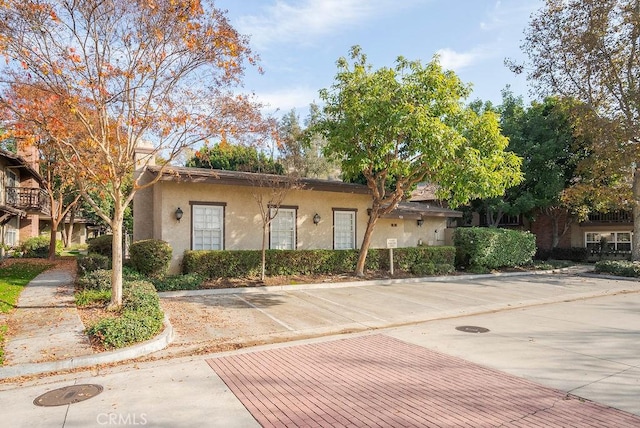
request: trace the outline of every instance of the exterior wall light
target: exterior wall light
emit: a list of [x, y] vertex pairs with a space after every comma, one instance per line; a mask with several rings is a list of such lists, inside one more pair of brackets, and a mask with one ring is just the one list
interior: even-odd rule
[[183, 212], [180, 207], [178, 207], [175, 212], [175, 217], [178, 222], [180, 222], [181, 218], [182, 218], [184, 213]]
[[317, 212], [313, 217], [313, 223], [317, 226], [321, 219], [320, 215]]
[[424, 223], [424, 220], [422, 219], [418, 219], [417, 221], [417, 225], [418, 227], [422, 227]]

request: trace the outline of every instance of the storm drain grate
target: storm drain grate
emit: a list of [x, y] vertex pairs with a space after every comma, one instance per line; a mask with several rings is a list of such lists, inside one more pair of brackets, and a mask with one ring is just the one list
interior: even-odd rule
[[491, 331], [488, 329], [483, 327], [475, 326], [459, 326], [455, 328], [457, 329], [456, 330], [469, 333], [485, 333]]
[[103, 386], [92, 384], [80, 384], [56, 389], [43, 394], [36, 398], [33, 403], [38, 406], [42, 406], [46, 407], [66, 405], [83, 401], [91, 398], [99, 394], [103, 391]]

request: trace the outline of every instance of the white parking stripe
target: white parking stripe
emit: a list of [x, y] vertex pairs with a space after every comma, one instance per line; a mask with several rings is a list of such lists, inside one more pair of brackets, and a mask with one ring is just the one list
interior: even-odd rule
[[235, 295], [235, 297], [253, 308], [256, 309], [271, 319], [285, 328], [290, 331], [296, 330], [284, 322], [276, 318], [268, 313], [257, 306], [237, 295]]

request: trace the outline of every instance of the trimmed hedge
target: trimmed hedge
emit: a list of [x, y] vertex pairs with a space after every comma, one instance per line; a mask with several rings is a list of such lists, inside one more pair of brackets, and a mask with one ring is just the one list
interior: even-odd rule
[[91, 239], [87, 241], [88, 249], [88, 253], [94, 253], [102, 255], [107, 257], [112, 258], [112, 245], [113, 235], [103, 235], [98, 237]]
[[557, 247], [550, 250], [546, 250], [538, 249], [536, 253], [535, 258], [539, 260], [567, 260], [575, 262], [587, 262], [589, 257], [589, 251], [587, 248], [583, 247], [559, 248]]
[[487, 228], [458, 228], [454, 233], [454, 242], [456, 249], [456, 265], [473, 270], [494, 269], [506, 267], [513, 267], [525, 265], [531, 263], [536, 250], [535, 236], [529, 232], [525, 232], [507, 229]]
[[105, 270], [111, 269], [111, 261], [110, 257], [95, 253], [90, 254], [77, 256], [77, 262], [78, 270], [81, 275], [85, 275], [96, 270], [102, 269]]
[[[358, 257], [358, 250], [266, 250], [266, 275], [327, 274], [336, 274], [354, 271]], [[198, 251], [185, 251], [183, 261], [183, 272], [187, 274], [196, 273], [205, 278], [252, 277], [259, 275], [261, 267], [261, 252], [257, 250], [223, 251]], [[400, 270], [421, 274], [446, 273], [452, 271], [455, 257], [455, 247], [415, 247], [394, 249], [394, 265]], [[389, 249], [369, 249], [365, 270], [389, 270]]]
[[[27, 239], [21, 244], [20, 249], [23, 253], [23, 256], [29, 258], [48, 258], [49, 255], [50, 235], [39, 235], [41, 236], [32, 237]], [[56, 247], [55, 251], [56, 255], [60, 255], [64, 249], [62, 241], [56, 239]]]
[[630, 277], [640, 277], [640, 263], [636, 262], [625, 261], [617, 260], [603, 260], [595, 263], [595, 272], [600, 273], [609, 273], [613, 275], [619, 276]]
[[150, 339], [162, 329], [164, 316], [159, 304], [159, 299], [153, 284], [146, 281], [134, 281], [125, 284], [123, 292], [123, 305], [119, 316], [102, 319], [87, 329], [87, 333], [95, 340], [100, 342], [106, 349], [119, 348]]
[[172, 247], [165, 241], [152, 239], [133, 242], [130, 246], [129, 250], [131, 266], [139, 272], [143, 274], [158, 277], [164, 275], [168, 269], [172, 254]]

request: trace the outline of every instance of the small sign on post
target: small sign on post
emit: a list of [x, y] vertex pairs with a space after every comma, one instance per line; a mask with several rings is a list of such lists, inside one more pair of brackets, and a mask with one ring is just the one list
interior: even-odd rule
[[394, 266], [393, 249], [398, 247], [397, 246], [397, 239], [393, 238], [389, 238], [388, 240], [387, 238], [387, 248], [389, 249], [390, 265], [390, 274], [393, 275], [394, 273]]

